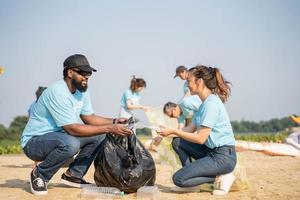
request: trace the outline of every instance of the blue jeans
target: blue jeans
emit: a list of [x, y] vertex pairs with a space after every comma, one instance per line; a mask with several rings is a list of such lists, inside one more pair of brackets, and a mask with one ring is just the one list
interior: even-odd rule
[[[198, 185], [205, 183], [209, 183], [214, 181], [216, 176], [232, 172], [234, 170], [236, 163], [236, 156], [235, 147], [227, 145], [211, 149], [204, 145], [189, 142], [180, 138], [174, 138], [172, 142], [173, 148], [178, 155], [182, 164], [183, 168], [177, 171], [173, 176], [173, 180], [174, 184], [180, 187], [190, 187]], [[196, 160], [192, 161], [192, 158]]]
[[105, 139], [105, 134], [96, 136], [88, 137], [75, 137], [63, 132], [53, 132], [42, 135], [34, 137], [30, 139], [23, 149], [25, 154], [31, 159], [35, 161], [42, 161], [37, 167], [37, 174], [47, 182], [51, 179], [56, 172], [64, 165], [64, 163], [74, 156], [77, 152], [78, 154], [73, 162], [69, 166], [68, 170], [74, 177], [81, 178], [85, 175], [94, 159], [97, 154], [99, 148], [101, 143]]

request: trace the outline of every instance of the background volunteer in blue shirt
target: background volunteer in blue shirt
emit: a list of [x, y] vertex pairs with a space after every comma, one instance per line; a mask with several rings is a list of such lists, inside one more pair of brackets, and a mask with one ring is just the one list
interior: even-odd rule
[[42, 94], [36, 103], [33, 107], [29, 120], [23, 132], [21, 139], [21, 145], [26, 155], [31, 159], [35, 161], [42, 161], [30, 172], [30, 185], [32, 193], [38, 195], [43, 195], [47, 194], [47, 186], [50, 180], [53, 176], [64, 164], [68, 160], [78, 153], [75, 159], [69, 166], [66, 172], [62, 174], [61, 182], [70, 186], [79, 187], [89, 183], [82, 178], [85, 175], [94, 159], [106, 133], [111, 133], [123, 136], [130, 135], [131, 131], [123, 125], [116, 123], [124, 123], [127, 119], [116, 119], [101, 117], [94, 114], [91, 103], [88, 87], [88, 81], [93, 72], [97, 71], [89, 65], [88, 61], [84, 55], [76, 54], [67, 58], [64, 62], [63, 79], [48, 87]]
[[[216, 195], [223, 195], [228, 192], [234, 180], [234, 176], [231, 172], [235, 169], [236, 162], [235, 141], [233, 132], [227, 112], [224, 105], [230, 94], [229, 82], [225, 81], [219, 70], [220, 69], [203, 66], [198, 66], [189, 70], [188, 85], [192, 94], [197, 94], [202, 101], [202, 103], [192, 122], [181, 130], [174, 129], [163, 128], [157, 132], [163, 136], [174, 134], [180, 137], [173, 140], [173, 144], [180, 159], [183, 167], [173, 175], [173, 181], [176, 186], [174, 190], [194, 189], [201, 184], [215, 181], [216, 177], [220, 183], [218, 187], [212, 193]], [[190, 157], [194, 158], [194, 161], [190, 160]]]
[[128, 118], [132, 117], [133, 116], [133, 112], [131, 111], [139, 109], [146, 111], [148, 108], [148, 107], [140, 105], [140, 101], [141, 97], [140, 92], [144, 90], [146, 88], [146, 84], [145, 80], [141, 78], [136, 78], [134, 75], [133, 77], [130, 84], [130, 88], [123, 93], [121, 100], [121, 106], [119, 114], [119, 117]]
[[178, 129], [181, 129], [190, 123], [194, 114], [194, 113], [198, 111], [201, 104], [201, 102], [200, 98], [196, 95], [193, 95], [185, 97], [179, 104], [177, 104], [172, 102], [168, 102], [164, 105], [163, 110], [166, 115], [172, 118], [177, 118], [178, 124]]
[[45, 87], [39, 86], [36, 92], [35, 91], [36, 99], [30, 106], [28, 110], [28, 115], [29, 117], [31, 113], [34, 105], [35, 105], [38, 100], [38, 99], [42, 93], [43, 91], [47, 89], [47, 87]]
[[181, 65], [176, 68], [176, 75], [175, 73], [174, 78], [178, 77], [182, 80], [184, 80], [183, 89], [183, 94], [184, 94], [182, 98], [181, 99], [181, 100], [186, 97], [191, 95], [190, 90], [189, 90], [187, 81], [186, 81], [188, 77], [188, 71], [186, 67], [182, 65]]

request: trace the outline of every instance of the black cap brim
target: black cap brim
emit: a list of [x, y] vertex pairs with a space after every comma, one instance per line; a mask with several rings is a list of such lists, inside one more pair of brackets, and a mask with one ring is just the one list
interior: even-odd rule
[[88, 72], [97, 72], [97, 70], [89, 66], [77, 66], [79, 67], [75, 67], [83, 71]]

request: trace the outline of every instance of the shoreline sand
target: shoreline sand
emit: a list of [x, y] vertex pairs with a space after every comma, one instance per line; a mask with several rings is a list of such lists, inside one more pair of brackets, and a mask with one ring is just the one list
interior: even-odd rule
[[[243, 165], [245, 166], [248, 179], [250, 183], [250, 188], [244, 191], [232, 192], [225, 196], [220, 197], [214, 196], [209, 192], [189, 193], [175, 193], [170, 191], [171, 183], [172, 168], [163, 162], [156, 162], [157, 171], [156, 184], [160, 191], [160, 199], [184, 200], [201, 199], [269, 199], [275, 200], [284, 199], [300, 199], [300, 158], [285, 156], [268, 156], [258, 152], [247, 151], [239, 153], [243, 158]], [[75, 188], [70, 188], [59, 184], [60, 175], [67, 169], [63, 167], [53, 178], [48, 188], [48, 195], [43, 197], [34, 196], [30, 192], [28, 179], [32, 163], [23, 153], [18, 155], [0, 155], [0, 189], [1, 199], [10, 200], [27, 200], [38, 199], [42, 198], [48, 200], [53, 199], [57, 200], [62, 199], [81, 199], [80, 196], [81, 189]], [[92, 166], [85, 177], [89, 181], [93, 180], [94, 167]], [[136, 199], [136, 193], [131, 194], [126, 194], [122, 199], [127, 200], [132, 199]], [[157, 158], [154, 152], [153, 157]]]

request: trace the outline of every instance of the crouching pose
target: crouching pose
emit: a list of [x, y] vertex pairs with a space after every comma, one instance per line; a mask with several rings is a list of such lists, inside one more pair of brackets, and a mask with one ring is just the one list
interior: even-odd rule
[[[174, 191], [190, 191], [198, 188], [199, 184], [214, 182], [216, 179], [220, 182], [213, 192], [214, 195], [222, 195], [227, 194], [235, 178], [231, 172], [235, 169], [236, 162], [235, 141], [233, 132], [227, 112], [223, 103], [228, 99], [230, 92], [229, 82], [225, 81], [219, 70], [220, 69], [204, 66], [197, 66], [189, 70], [188, 82], [188, 86], [192, 94], [197, 94], [202, 101], [200, 108], [193, 118], [192, 123], [180, 130], [174, 129], [170, 129], [163, 127], [157, 132], [164, 137], [172, 134], [179, 136], [173, 140], [172, 145], [179, 157], [183, 167], [173, 175], [173, 182], [177, 187], [173, 188]], [[191, 158], [195, 159], [192, 162]]]
[[123, 136], [130, 135], [131, 131], [124, 126], [119, 124], [128, 121], [124, 118], [114, 119], [95, 115], [93, 111], [88, 88], [88, 81], [90, 77], [96, 70], [90, 66], [88, 61], [84, 55], [76, 54], [67, 58], [64, 63], [64, 68], [63, 72], [64, 78], [50, 86], [44, 91], [36, 103], [33, 107], [29, 120], [23, 132], [21, 140], [21, 144], [25, 154], [34, 161], [41, 162], [30, 172], [30, 185], [32, 193], [36, 195], [46, 195], [48, 192], [47, 187], [49, 182], [55, 173], [71, 158], [77, 153], [75, 160], [70, 164], [68, 169], [61, 177], [61, 183], [75, 187], [82, 187], [90, 183], [84, 180], [83, 177], [86, 173], [98, 152], [106, 133], [110, 133]]

